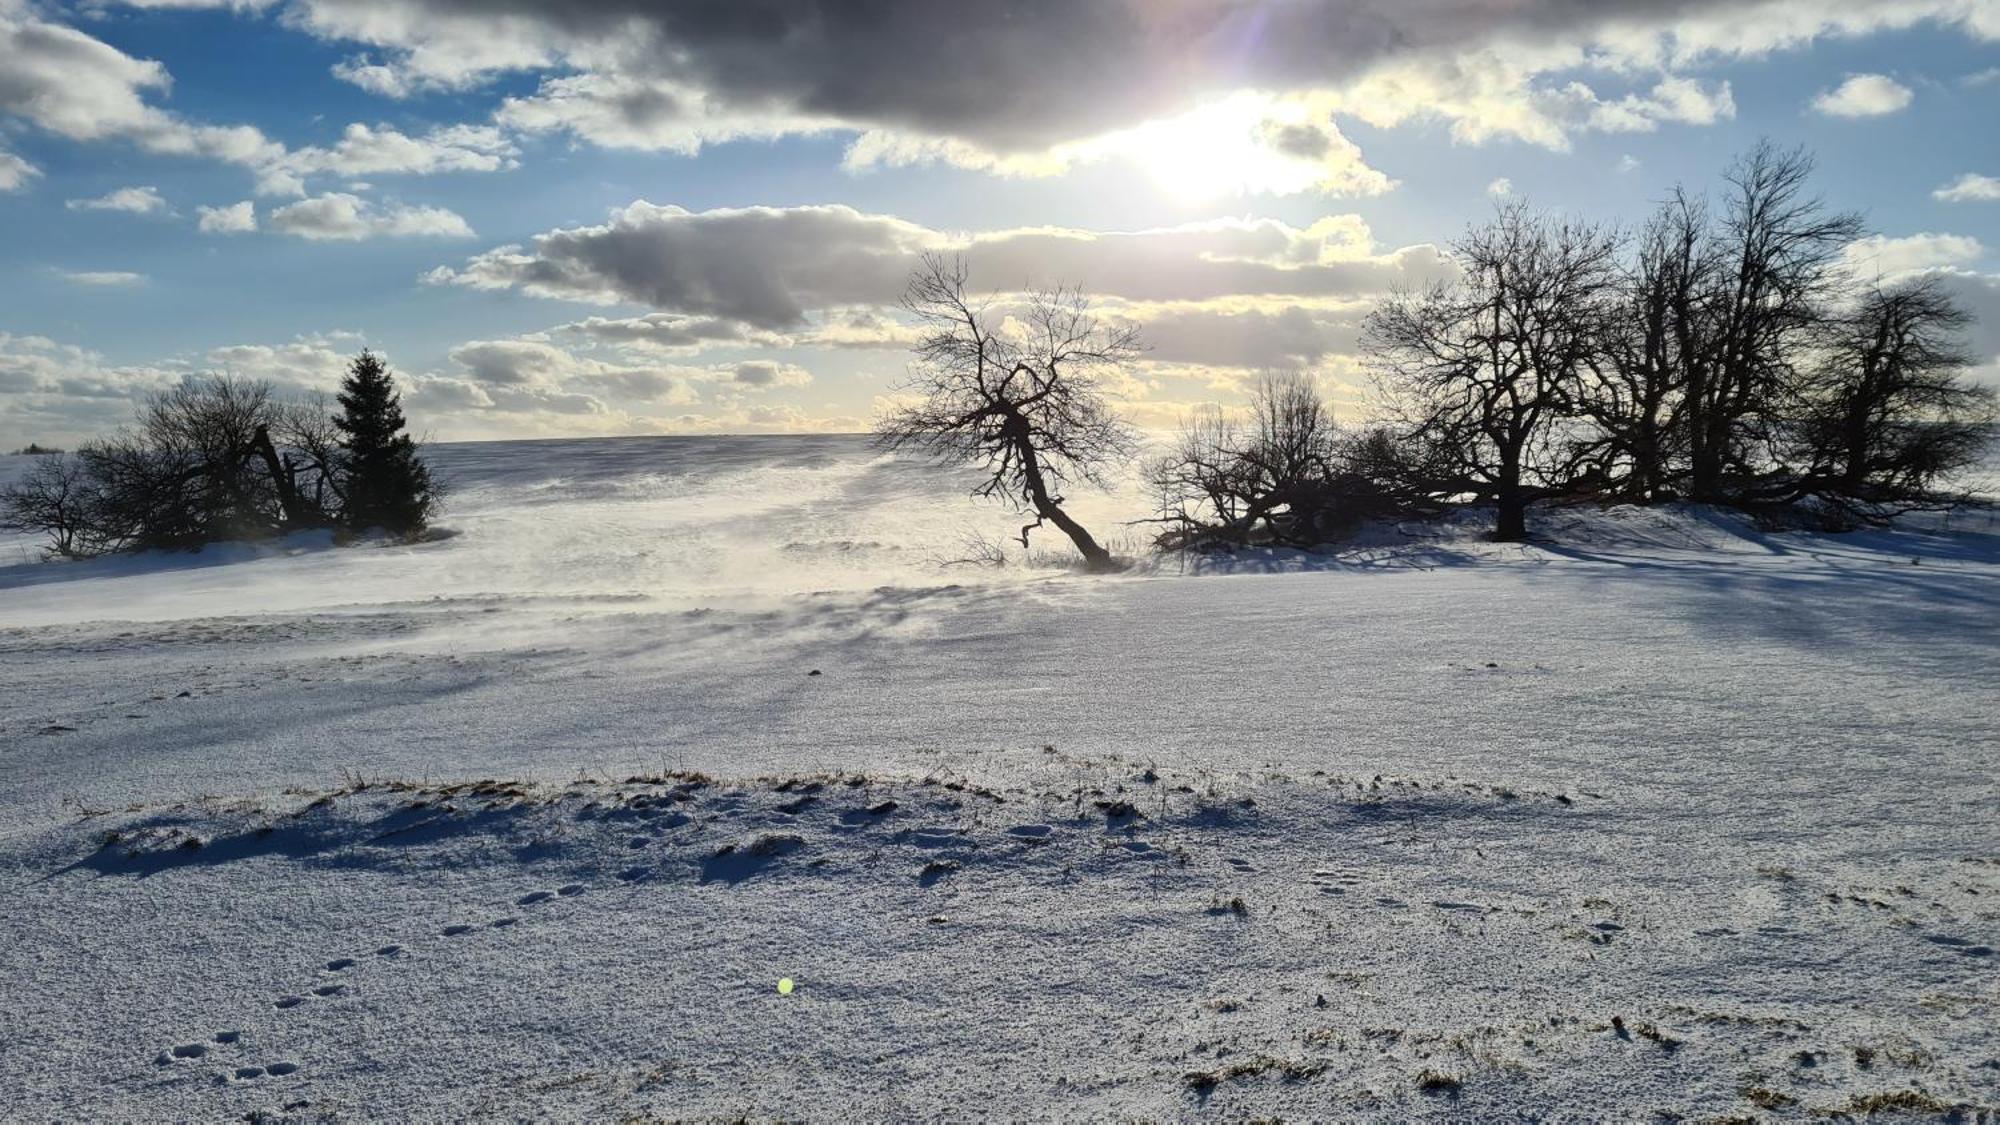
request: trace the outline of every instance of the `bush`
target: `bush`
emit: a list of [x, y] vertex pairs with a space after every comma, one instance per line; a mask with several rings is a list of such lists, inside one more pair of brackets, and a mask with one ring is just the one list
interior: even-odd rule
[[1185, 423], [1172, 448], [1147, 467], [1160, 529], [1155, 544], [1163, 549], [1212, 549], [1256, 545], [1310, 548], [1338, 539], [1365, 521], [1434, 514], [1442, 509], [1419, 447], [1382, 428], [1350, 433], [1337, 427], [1309, 374], [1289, 372], [1264, 375], [1254, 388], [1247, 424], [1214, 410]]

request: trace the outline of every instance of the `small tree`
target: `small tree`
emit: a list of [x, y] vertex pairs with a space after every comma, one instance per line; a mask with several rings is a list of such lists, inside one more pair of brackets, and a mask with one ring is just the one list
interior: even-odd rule
[[340, 435], [340, 490], [344, 499], [343, 522], [354, 530], [375, 527], [406, 535], [421, 531], [435, 508], [436, 496], [427, 466], [417, 454], [417, 445], [407, 433], [398, 395], [386, 364], [365, 348], [353, 361], [337, 398], [342, 411], [331, 420]]
[[877, 422], [877, 442], [891, 450], [915, 450], [938, 460], [977, 463], [987, 474], [974, 495], [1003, 498], [1037, 517], [1018, 537], [1025, 548], [1031, 531], [1048, 522], [1066, 534], [1093, 571], [1115, 567], [1111, 554], [1063, 508], [1065, 486], [1077, 481], [1104, 486], [1104, 469], [1135, 450], [1133, 431], [1113, 414], [1094, 375], [1132, 363], [1141, 351], [1134, 329], [1104, 326], [1091, 316], [1079, 290], [1054, 289], [1031, 293], [1019, 324], [1004, 332], [967, 299], [967, 271], [962, 261], [927, 255], [911, 281], [903, 305], [924, 326], [908, 386], [920, 401], [893, 411]]
[[48, 551], [56, 556], [79, 558], [102, 553], [106, 548], [101, 532], [103, 497], [82, 459], [62, 452], [39, 458], [36, 463], [20, 480], [0, 494], [0, 528], [41, 533], [48, 537]]

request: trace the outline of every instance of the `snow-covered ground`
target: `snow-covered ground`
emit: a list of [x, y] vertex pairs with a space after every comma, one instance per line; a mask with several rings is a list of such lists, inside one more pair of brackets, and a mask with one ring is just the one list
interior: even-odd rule
[[[417, 546], [280, 546], [66, 564], [37, 563], [23, 540], [0, 550], [0, 1083], [10, 1119], [287, 1117], [1290, 1118], [1770, 1116], [1997, 1111], [2000, 1081], [2000, 525], [1984, 514], [1917, 531], [1767, 536], [1725, 515], [1631, 511], [1551, 513], [1543, 546], [1498, 548], [1466, 533], [1382, 534], [1342, 556], [1150, 564], [1114, 578], [953, 563], [1019, 521], [965, 499], [951, 477], [878, 457], [854, 438], [584, 440], [438, 447], [435, 462], [457, 485], [445, 538]], [[1132, 492], [1078, 499], [1101, 531], [1140, 510]]]

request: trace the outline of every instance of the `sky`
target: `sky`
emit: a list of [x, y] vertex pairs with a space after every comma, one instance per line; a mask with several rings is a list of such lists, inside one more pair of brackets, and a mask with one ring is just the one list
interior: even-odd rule
[[1367, 410], [1358, 325], [1381, 295], [1448, 276], [1447, 244], [1504, 199], [1632, 227], [1675, 185], [1714, 194], [1731, 159], [1764, 138], [1811, 150], [1827, 202], [1864, 213], [1872, 233], [1848, 252], [1858, 276], [1941, 272], [1974, 315], [1978, 378], [2000, 383], [2000, 0], [1073, 0], [965, 5], [895, 0], [0, 0], [0, 448], [77, 442], [119, 426], [147, 394], [204, 371], [267, 379], [288, 395], [329, 389], [364, 345], [390, 361], [414, 428], [436, 440], [618, 434], [862, 430], [904, 377], [910, 333], [895, 304], [913, 263], [927, 250], [961, 255], [998, 310], [1027, 286], [1080, 285], [1107, 319], [1137, 324], [1150, 351], [1110, 387], [1134, 422], [1167, 427], [1203, 403], [1233, 403], [1260, 369], [1309, 368], [1344, 417]]

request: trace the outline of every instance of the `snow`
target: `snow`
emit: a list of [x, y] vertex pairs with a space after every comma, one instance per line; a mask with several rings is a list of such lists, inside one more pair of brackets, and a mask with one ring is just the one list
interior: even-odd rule
[[[33, 562], [24, 542], [0, 543], [0, 947], [0, 1088], [28, 1119], [737, 1116], [806, 1118], [1720, 1116], [2000, 1105], [2000, 780], [2000, 525], [1984, 514], [1878, 533], [1769, 535], [1722, 513], [1575, 510], [1545, 514], [1537, 546], [1485, 544], [1471, 527], [1383, 530], [1343, 554], [1159, 562], [1098, 579], [1039, 565], [959, 566], [969, 532], [999, 540], [1020, 521], [962, 496], [962, 479], [878, 456], [853, 437], [487, 443], [435, 449], [456, 489], [443, 539], [338, 549], [316, 540], [74, 564]], [[1100, 530], [1144, 509], [1131, 488], [1077, 500]]]

